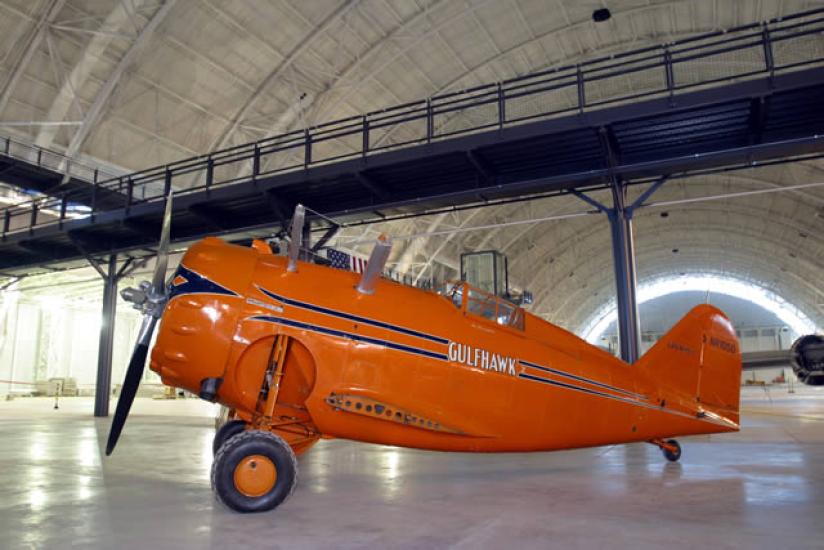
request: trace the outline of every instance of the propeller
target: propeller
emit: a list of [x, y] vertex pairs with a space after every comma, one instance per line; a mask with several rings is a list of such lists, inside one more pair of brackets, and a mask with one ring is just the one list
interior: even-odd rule
[[166, 202], [155, 268], [151, 282], [143, 281], [135, 288], [127, 288], [120, 292], [123, 299], [132, 303], [134, 308], [144, 313], [138, 338], [128, 365], [111, 426], [106, 447], [106, 456], [111, 455], [116, 445], [135, 397], [144, 369], [149, 347], [154, 329], [168, 301], [168, 292], [165, 282], [166, 271], [168, 266], [168, 254], [172, 208], [172, 192], [170, 192]]

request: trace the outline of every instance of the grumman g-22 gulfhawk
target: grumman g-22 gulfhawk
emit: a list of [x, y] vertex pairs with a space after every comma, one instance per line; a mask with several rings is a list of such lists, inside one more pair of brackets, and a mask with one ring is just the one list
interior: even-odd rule
[[105, 452], [110, 455], [120, 434], [142, 374], [153, 329], [159, 319], [160, 328], [149, 364], [165, 384], [186, 390], [231, 409], [232, 419], [217, 432], [211, 478], [218, 499], [236, 511], [253, 512], [274, 509], [293, 491], [297, 472], [296, 458], [324, 436], [429, 450], [476, 452], [546, 451], [645, 441], [660, 447], [668, 460], [677, 461], [682, 451], [674, 436], [738, 431], [741, 356], [735, 330], [722, 312], [708, 304], [695, 307], [635, 364], [629, 364], [503, 299], [458, 282], [439, 294], [380, 278], [391, 246], [388, 237], [379, 239], [362, 274], [298, 260], [305, 209], [298, 205], [293, 219], [288, 256], [274, 255], [267, 244], [256, 240], [251, 247], [233, 245], [211, 236], [189, 247], [169, 283], [165, 281], [172, 197], [168, 198], [154, 280], [122, 294], [145, 314], [140, 337], [129, 364]]

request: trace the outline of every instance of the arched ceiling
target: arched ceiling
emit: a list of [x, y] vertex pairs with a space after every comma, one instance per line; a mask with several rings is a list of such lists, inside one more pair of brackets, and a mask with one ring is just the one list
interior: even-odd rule
[[[643, 320], [641, 324], [641, 332], [662, 334], [669, 330], [693, 307], [697, 304], [708, 302], [724, 311], [737, 329], [748, 327], [776, 327], [785, 325], [784, 321], [774, 313], [743, 299], [720, 293], [709, 293], [698, 291], [677, 291], [647, 301], [639, 305], [639, 315]], [[617, 335], [617, 322], [612, 322], [605, 331], [604, 335]], [[788, 332], [784, 341], [786, 346], [791, 343], [793, 335]]]
[[[244, 0], [3, 0], [0, 4], [0, 131], [76, 156], [130, 170], [155, 165], [312, 124], [593, 57], [810, 9], [821, 3], [801, 0], [337, 0], [252, 2]], [[635, 222], [639, 280], [665, 273], [724, 272], [767, 286], [824, 325], [824, 286], [819, 283], [824, 256], [824, 190], [815, 189], [639, 210]], [[534, 311], [573, 330], [614, 293], [608, 228], [603, 216], [594, 215], [560, 221], [525, 224], [398, 242], [391, 261], [412, 274], [449, 274], [463, 251], [499, 248], [509, 256], [512, 283], [535, 293]], [[590, 208], [572, 196], [439, 215], [344, 231], [340, 243], [385, 231], [397, 235], [462, 228], [583, 211]], [[824, 181], [821, 164], [808, 162], [667, 182], [651, 200], [658, 201]], [[593, 9], [609, 6], [613, 19], [596, 25], [591, 18]], [[696, 73], [715, 69], [696, 64]]]

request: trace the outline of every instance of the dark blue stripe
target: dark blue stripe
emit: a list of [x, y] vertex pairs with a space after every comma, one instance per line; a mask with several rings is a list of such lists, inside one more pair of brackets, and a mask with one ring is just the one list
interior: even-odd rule
[[383, 322], [362, 317], [356, 315], [330, 309], [280, 296], [259, 286], [257, 288], [268, 297], [286, 304], [314, 311], [328, 315], [346, 319], [416, 337], [442, 344], [448, 344], [449, 340], [444, 338], [413, 330]]
[[343, 338], [384, 346], [388, 348], [446, 361], [448, 356], [443, 354], [375, 338], [368, 337], [310, 324], [290, 319], [271, 316], [255, 316], [250, 319], [281, 324]]
[[525, 373], [520, 373], [518, 377], [530, 380], [569, 389], [578, 391], [597, 396], [604, 397], [630, 403], [634, 403], [634, 401], [628, 398], [608, 394], [585, 388], [557, 381], [546, 379]]
[[575, 375], [547, 367], [521, 360], [521, 364], [537, 369], [555, 374], [564, 377], [587, 383], [634, 397], [639, 397], [644, 398], [645, 396], [606, 384], [583, 377]]
[[[196, 272], [180, 264], [177, 269], [170, 285], [170, 291], [169, 298], [170, 300], [180, 295], [189, 294], [214, 294], [234, 296], [239, 296], [237, 293], [212, 281]], [[174, 284], [174, 280], [179, 276], [183, 278], [186, 282], [176, 285]]]

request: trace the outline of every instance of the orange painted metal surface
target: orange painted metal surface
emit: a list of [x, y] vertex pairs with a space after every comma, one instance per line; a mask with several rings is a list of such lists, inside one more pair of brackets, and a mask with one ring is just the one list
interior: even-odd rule
[[[722, 312], [708, 304], [696, 307], [634, 365], [629, 365], [555, 325], [461, 285], [453, 298], [381, 279], [372, 295], [357, 293], [358, 274], [303, 262], [294, 273], [286, 272], [286, 258], [271, 255], [265, 247], [244, 248], [209, 237], [190, 247], [173, 281], [171, 295], [152, 354], [151, 365], [165, 383], [197, 393], [204, 378], [222, 378], [216, 399], [249, 422], [259, 414], [262, 384], [279, 334], [291, 337], [282, 367], [272, 427], [300, 453], [322, 436], [425, 449], [464, 451], [539, 451], [661, 439], [681, 435], [738, 431], [741, 357], [734, 329]], [[504, 309], [510, 320], [506, 327], [495, 321]]]
[[272, 490], [276, 483], [277, 479], [277, 472], [274, 464], [268, 457], [261, 455], [251, 455], [243, 458], [237, 465], [233, 474], [233, 481], [235, 486], [244, 496], [251, 497], [260, 497]]

